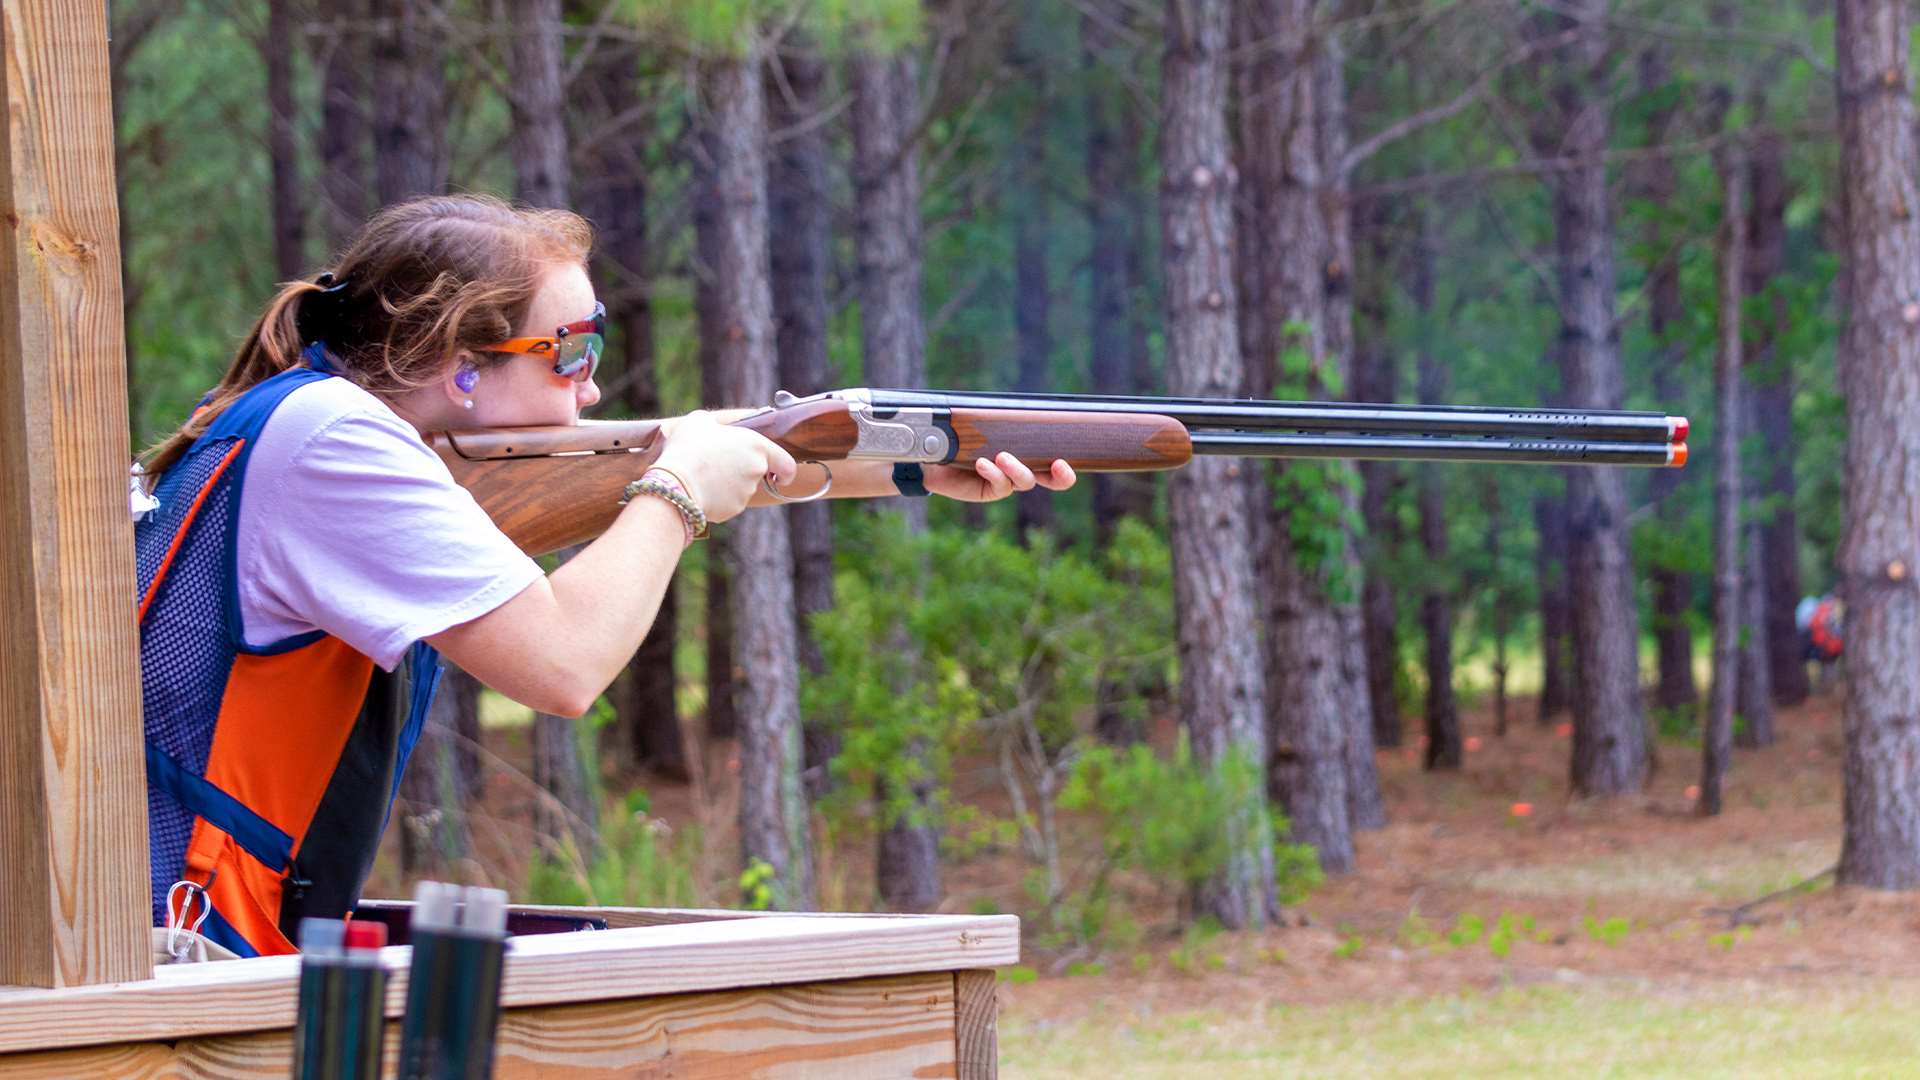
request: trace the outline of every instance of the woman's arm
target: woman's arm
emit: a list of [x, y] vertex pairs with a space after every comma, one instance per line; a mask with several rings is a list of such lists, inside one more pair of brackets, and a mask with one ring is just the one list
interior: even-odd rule
[[[680, 511], [661, 497], [635, 496], [606, 531], [562, 566], [487, 614], [428, 638], [429, 644], [488, 686], [536, 710], [567, 716], [582, 715], [625, 667], [646, 636], [687, 540]], [[790, 455], [757, 433], [717, 423], [709, 413], [677, 418], [656, 465], [674, 472], [712, 523], [738, 516], [764, 477], [791, 484], [796, 465]]]
[[685, 543], [683, 520], [671, 504], [657, 497], [633, 499], [605, 533], [555, 570], [491, 612], [427, 639], [449, 660], [499, 692], [535, 710], [569, 717], [582, 715], [628, 663], [653, 623]]

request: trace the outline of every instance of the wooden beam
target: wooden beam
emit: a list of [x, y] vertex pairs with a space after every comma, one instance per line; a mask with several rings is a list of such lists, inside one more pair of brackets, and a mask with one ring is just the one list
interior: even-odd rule
[[[1012, 916], [935, 915], [911, 917], [770, 915], [756, 918], [515, 937], [507, 957], [501, 998], [508, 1009], [905, 974], [939, 973], [952, 989], [951, 971], [1009, 965], [1019, 958], [1019, 920]], [[131, 1042], [168, 1041], [292, 1027], [297, 994], [298, 957], [272, 957], [161, 967], [144, 983], [45, 990], [0, 989], [0, 1053]], [[404, 1006], [411, 950], [392, 946], [381, 957], [389, 973], [386, 1015], [398, 1018]], [[970, 1016], [981, 1017], [977, 996]]]
[[[955, 1067], [955, 1016], [952, 975], [945, 972], [509, 1010], [502, 1015], [493, 1074], [499, 1080], [566, 1080], [623, 1076], [707, 1080], [830, 1076], [838, 1080], [969, 1076]], [[58, 1080], [93, 1076], [285, 1078], [292, 1064], [292, 1029], [0, 1056], [0, 1072], [11, 1078]], [[397, 1075], [399, 1022], [388, 1023], [384, 1075]]]
[[127, 495], [129, 443], [105, 4], [83, 0], [5, 0], [0, 9], [0, 269], [0, 580], [0, 983], [53, 987], [147, 978], [150, 972], [148, 863], [132, 544]]
[[956, 1024], [955, 1028], [957, 1080], [994, 1080], [997, 1076], [997, 976], [993, 970], [967, 970], [955, 972]]

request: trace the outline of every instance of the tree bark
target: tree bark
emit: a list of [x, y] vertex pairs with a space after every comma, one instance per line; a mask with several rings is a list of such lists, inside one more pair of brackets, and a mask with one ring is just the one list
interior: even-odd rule
[[[1085, 161], [1088, 194], [1085, 212], [1090, 241], [1089, 276], [1090, 373], [1094, 394], [1131, 396], [1145, 392], [1139, 375], [1146, 359], [1136, 350], [1134, 296], [1146, 286], [1134, 274], [1139, 233], [1145, 232], [1134, 210], [1142, 199], [1134, 149], [1138, 144], [1137, 123], [1103, 56], [1117, 45], [1104, 17], [1087, 14], [1081, 20], [1082, 72], [1085, 86], [1086, 132]], [[1123, 516], [1147, 517], [1152, 513], [1153, 488], [1151, 474], [1092, 473], [1095, 527], [1104, 545]]]
[[[1373, 724], [1372, 745], [1383, 748], [1399, 747], [1404, 737], [1395, 686], [1399, 663], [1396, 591], [1391, 579], [1389, 563], [1402, 538], [1397, 517], [1390, 512], [1389, 501], [1400, 480], [1399, 469], [1391, 462], [1366, 461], [1358, 464], [1362, 483], [1361, 516], [1364, 526], [1361, 548], [1366, 569], [1362, 605], [1367, 665], [1367, 692]], [[1395, 366], [1390, 345], [1386, 342], [1390, 273], [1382, 268], [1364, 278], [1357, 296], [1357, 321], [1352, 396], [1355, 401], [1394, 402], [1398, 395]], [[1375, 267], [1386, 267], [1389, 244], [1378, 203], [1369, 205], [1355, 226]]]
[[459, 680], [473, 681], [463, 672], [447, 664], [439, 690], [431, 704], [419, 738], [401, 778], [396, 824], [400, 843], [400, 866], [403, 874], [410, 877], [444, 876], [472, 851], [470, 825], [465, 808], [474, 797], [469, 785], [479, 777], [466, 771], [462, 762], [478, 748], [469, 745], [465, 732], [478, 732], [477, 684], [471, 692], [460, 692]]
[[[519, 201], [536, 207], [566, 207], [570, 202], [571, 173], [564, 110], [562, 23], [560, 0], [510, 0], [506, 25], [511, 124], [510, 137]], [[553, 840], [563, 827], [571, 829], [579, 851], [590, 856], [597, 847], [597, 815], [591, 778], [594, 768], [583, 757], [575, 718], [538, 712], [534, 713], [533, 776], [541, 788], [553, 796], [565, 813], [544, 812], [541, 836]]]
[[[920, 114], [917, 64], [907, 51], [885, 56], [862, 48], [850, 57], [849, 72], [853, 90], [854, 176], [856, 211], [857, 290], [861, 311], [862, 351], [867, 381], [877, 386], [918, 386], [925, 376], [925, 329], [922, 308], [922, 254], [918, 146], [911, 142]], [[904, 793], [910, 809], [883, 822], [878, 839], [876, 866], [881, 900], [894, 910], [925, 911], [938, 903], [943, 891], [938, 845], [939, 831], [931, 780], [919, 780]], [[896, 497], [880, 500], [881, 509], [902, 513], [914, 533], [926, 529], [925, 499]], [[876, 794], [882, 807], [895, 804], [884, 787]], [[917, 746], [908, 752], [918, 758], [927, 749]], [[904, 648], [904, 626], [894, 634]]]
[[379, 88], [381, 107], [372, 111], [377, 196], [380, 204], [387, 205], [416, 195], [437, 193], [446, 187], [442, 163], [446, 160], [445, 133], [445, 52], [429, 28], [420, 0], [370, 0], [376, 28], [370, 84]]
[[1844, 839], [1837, 879], [1841, 884], [1904, 890], [1920, 886], [1920, 664], [1920, 600], [1913, 573], [1916, 521], [1920, 521], [1920, 305], [1920, 219], [1915, 219], [1920, 153], [1916, 153], [1910, 63], [1911, 10], [1903, 0], [1837, 0], [1836, 90], [1841, 122], [1841, 173], [1847, 208], [1845, 263], [1848, 267], [1850, 300], [1839, 352], [1841, 385], [1848, 406], [1846, 527], [1839, 557], [1842, 594], [1846, 605], [1847, 665]]
[[[1025, 91], [1019, 104], [1014, 199], [1011, 209], [1015, 269], [1014, 322], [1017, 358], [1016, 390], [1038, 394], [1051, 389], [1050, 362], [1052, 347], [1050, 332], [1051, 286], [1048, 262], [1050, 241], [1050, 176], [1047, 163], [1048, 119], [1055, 107], [1045, 61], [1029, 48], [1030, 36], [1016, 31], [1014, 38], [1015, 64]], [[1054, 496], [1049, 490], [1038, 488], [1016, 495], [1016, 532], [1024, 538], [1030, 529], [1052, 530], [1055, 518]], [[1036, 471], [1050, 463], [1028, 462]], [[1027, 22], [1036, 18], [1028, 7]]]
[[[1235, 184], [1225, 122], [1227, 7], [1223, 0], [1173, 0], [1167, 7], [1161, 90], [1161, 216], [1170, 390], [1177, 396], [1230, 396], [1240, 392], [1244, 375], [1237, 336], [1231, 205]], [[1266, 762], [1261, 656], [1256, 632], [1252, 559], [1245, 542], [1248, 506], [1239, 464], [1223, 459], [1201, 458], [1169, 477], [1182, 716], [1199, 760], [1217, 767], [1234, 756], [1257, 777]], [[1230, 927], [1262, 926], [1278, 913], [1263, 782], [1227, 821], [1229, 865], [1197, 890], [1194, 908]]]
[[[1678, 244], [1664, 218], [1671, 212], [1678, 193], [1678, 173], [1672, 155], [1658, 154], [1649, 157], [1630, 174], [1634, 194], [1656, 208], [1643, 240], [1656, 259], [1648, 268], [1648, 320], [1656, 351], [1652, 382], [1656, 401], [1677, 403], [1681, 395], [1681, 369], [1686, 359], [1686, 345], [1681, 339], [1688, 318], [1681, 286]], [[1691, 715], [1699, 702], [1693, 669], [1693, 637], [1690, 617], [1693, 575], [1669, 566], [1652, 568], [1653, 626], [1660, 675], [1654, 702], [1662, 709]], [[1678, 109], [1677, 98], [1661, 95], [1673, 81], [1666, 44], [1657, 42], [1639, 54], [1638, 90], [1659, 102], [1648, 119], [1648, 141], [1655, 146], [1668, 143]], [[1648, 494], [1665, 531], [1676, 536], [1683, 527], [1688, 504], [1676, 494], [1684, 477], [1681, 470], [1655, 469], [1648, 478]]]
[[[1783, 135], [1762, 123], [1753, 140], [1750, 154], [1751, 190], [1750, 258], [1747, 266], [1746, 295], [1764, 298], [1748, 357], [1746, 379], [1753, 410], [1753, 432], [1763, 450], [1750, 488], [1769, 508], [1761, 518], [1759, 577], [1764, 598], [1767, 651], [1773, 700], [1785, 706], [1804, 702], [1811, 690], [1793, 613], [1802, 594], [1794, 476], [1795, 448], [1791, 410], [1795, 383], [1792, 355], [1777, 345], [1790, 329], [1787, 299], [1769, 288], [1786, 269], [1787, 209], [1790, 200]], [[1764, 117], [1764, 99], [1756, 101], [1755, 114]]]
[[[779, 909], [802, 910], [812, 907], [813, 888], [809, 814], [800, 778], [802, 755], [799, 703], [799, 667], [788, 518], [778, 512], [745, 513], [730, 524], [731, 593], [735, 653], [744, 670], [739, 685], [742, 860], [746, 866], [761, 862], [771, 867], [772, 905]], [[711, 131], [716, 236], [707, 245], [715, 256], [717, 352], [726, 398], [736, 401], [771, 401], [775, 387], [776, 369], [767, 204], [767, 126], [763, 79], [765, 57], [758, 45], [748, 45], [741, 56], [707, 61], [701, 76], [704, 120]]]
[[[1554, 93], [1559, 107], [1553, 149], [1574, 163], [1552, 175], [1553, 207], [1558, 255], [1558, 297], [1562, 327], [1560, 360], [1566, 408], [1619, 409], [1625, 394], [1617, 331], [1613, 240], [1605, 158], [1610, 134], [1610, 100], [1606, 85], [1608, 0], [1575, 0], [1551, 21], [1573, 20], [1577, 39], [1562, 51], [1562, 66]], [[1579, 466], [1568, 470], [1568, 571], [1575, 670], [1572, 782], [1578, 795], [1609, 796], [1638, 792], [1645, 784], [1649, 763], [1647, 737], [1640, 704], [1637, 663], [1637, 618], [1626, 533], [1624, 481], [1618, 470]]]
[[[691, 199], [695, 238], [694, 305], [699, 332], [700, 399], [704, 408], [739, 407], [748, 403], [729, 400], [721, 374], [718, 352], [722, 318], [718, 309], [717, 265], [721, 254], [713, 246], [720, 232], [716, 222], [720, 212], [715, 195], [717, 188], [711, 174], [718, 152], [711, 131], [702, 128], [695, 135], [694, 192]], [[735, 738], [739, 727], [736, 697], [739, 674], [734, 658], [730, 592], [731, 558], [727, 552], [732, 533], [721, 529], [708, 542], [706, 565], [706, 606], [707, 702], [704, 733], [707, 742]]]
[[[825, 68], [812, 41], [790, 34], [777, 65], [781, 76], [768, 90], [770, 128], [788, 133], [775, 151], [769, 167], [771, 258], [776, 343], [782, 387], [802, 397], [829, 389], [828, 345], [830, 245], [826, 135], [814, 121], [824, 106]], [[816, 675], [825, 669], [820, 647], [809, 627], [810, 616], [834, 607], [833, 574], [834, 547], [830, 504], [822, 500], [787, 507], [793, 555], [797, 627], [801, 664]], [[804, 776], [808, 792], [817, 797], [829, 787], [829, 766], [839, 747], [837, 731], [829, 718], [803, 716]]]
[[279, 281], [298, 279], [307, 268], [305, 207], [306, 202], [301, 185], [293, 85], [296, 74], [293, 55], [295, 14], [292, 0], [268, 0], [266, 32], [260, 41], [262, 63], [266, 70], [268, 117], [267, 141], [271, 172], [271, 196], [275, 260]]
[[[1329, 31], [1319, 42], [1314, 57], [1316, 145], [1322, 165], [1320, 203], [1326, 222], [1328, 248], [1323, 257], [1323, 311], [1328, 358], [1337, 379], [1331, 396], [1339, 397], [1351, 390], [1355, 369], [1353, 282], [1354, 241], [1348, 177], [1342, 164], [1348, 149], [1347, 99], [1343, 48], [1336, 34]], [[1381, 793], [1373, 744], [1374, 726], [1362, 603], [1369, 574], [1360, 554], [1360, 541], [1348, 523], [1359, 521], [1360, 474], [1351, 464], [1333, 469], [1340, 487], [1342, 517], [1339, 573], [1348, 588], [1330, 597], [1339, 629], [1339, 668], [1345, 724], [1346, 787], [1350, 828], [1357, 830], [1379, 829], [1387, 824], [1385, 801]]]
[[1723, 807], [1723, 787], [1731, 756], [1732, 729], [1742, 678], [1741, 640], [1747, 598], [1743, 591], [1743, 537], [1740, 525], [1741, 503], [1742, 369], [1742, 308], [1747, 237], [1746, 200], [1747, 168], [1738, 143], [1732, 141], [1715, 157], [1723, 188], [1719, 269], [1720, 281], [1719, 340], [1715, 366], [1716, 397], [1714, 539], [1715, 546], [1713, 672], [1708, 715], [1703, 737], [1703, 758], [1698, 811], [1704, 816], [1718, 815]]
[[326, 205], [321, 219], [329, 251], [341, 251], [372, 212], [368, 154], [370, 138], [365, 74], [369, 60], [369, 40], [364, 26], [368, 17], [368, 0], [341, 0], [329, 7], [338, 20], [322, 74], [322, 107], [317, 156], [324, 166], [320, 171], [320, 185]]
[[1538, 542], [1536, 567], [1540, 607], [1541, 644], [1543, 679], [1537, 722], [1544, 725], [1572, 706], [1574, 677], [1571, 647], [1571, 599], [1567, 574], [1568, 558], [1567, 502], [1563, 493], [1538, 496], [1533, 505]]
[[[637, 49], [601, 39], [590, 62], [573, 83], [573, 99], [566, 115], [574, 122], [573, 137], [581, 146], [581, 169], [573, 184], [577, 205], [595, 223], [597, 284], [613, 330], [609, 348], [621, 358], [620, 373], [610, 385], [620, 387], [619, 402], [630, 416], [644, 418], [662, 416], [653, 326], [653, 274], [648, 235], [652, 193], [648, 189], [647, 126], [638, 123], [610, 131], [617, 118], [633, 116], [643, 107], [639, 92], [640, 58]], [[609, 741], [625, 761], [677, 782], [692, 779], [692, 769], [677, 706], [674, 654], [679, 627], [677, 589], [668, 588], [648, 634], [628, 666], [614, 696], [616, 736]], [[592, 0], [571, 0], [568, 12], [573, 21], [589, 22], [598, 9]]]
[[[1260, 591], [1267, 601], [1266, 698], [1271, 756], [1270, 790], [1287, 811], [1294, 838], [1317, 849], [1323, 870], [1336, 874], [1351, 869], [1353, 857], [1347, 749], [1351, 727], [1345, 660], [1348, 629], [1331, 590], [1345, 585], [1358, 600], [1359, 583], [1347, 560], [1343, 521], [1301, 522], [1285, 494], [1293, 485], [1334, 487], [1338, 498], [1350, 468], [1332, 463], [1274, 464], [1251, 470]], [[1326, 262], [1331, 249], [1324, 210], [1316, 75], [1310, 50], [1311, 0], [1264, 0], [1248, 8], [1249, 63], [1241, 108], [1243, 169], [1255, 229], [1244, 234], [1251, 289], [1244, 299], [1243, 324], [1251, 329], [1244, 394], [1269, 398], [1283, 380], [1318, 398], [1338, 379], [1325, 331]], [[1305, 371], [1282, 372], [1282, 359], [1305, 357]]]

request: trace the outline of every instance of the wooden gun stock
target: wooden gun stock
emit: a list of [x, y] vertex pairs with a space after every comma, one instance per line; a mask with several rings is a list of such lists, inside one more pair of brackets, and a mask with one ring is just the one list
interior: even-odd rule
[[619, 514], [624, 487], [658, 457], [661, 448], [657, 421], [624, 421], [569, 426], [436, 432], [425, 439], [446, 463], [456, 483], [467, 489], [500, 529], [526, 553], [540, 555], [591, 540], [605, 531]]

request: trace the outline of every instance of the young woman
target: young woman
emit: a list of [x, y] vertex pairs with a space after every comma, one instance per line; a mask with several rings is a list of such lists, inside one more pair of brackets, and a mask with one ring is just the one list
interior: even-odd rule
[[[498, 691], [537, 710], [578, 716], [602, 693], [639, 647], [698, 522], [723, 522], [764, 501], [761, 479], [790, 482], [797, 464], [776, 444], [703, 411], [669, 421], [660, 458], [628, 487], [628, 502], [610, 528], [549, 576], [500, 532], [421, 439], [423, 431], [571, 423], [600, 397], [594, 379], [605, 325], [585, 267], [592, 234], [583, 219], [564, 211], [519, 209], [483, 196], [415, 199], [380, 211], [319, 280], [284, 285], [241, 346], [224, 377], [181, 429], [150, 452], [145, 467], [157, 505], [136, 523], [154, 918], [160, 926], [198, 896], [212, 911], [202, 931], [242, 955], [287, 952], [303, 915], [343, 916], [357, 901], [444, 656]], [[1075, 481], [1064, 461], [1038, 477], [1008, 454], [967, 468], [928, 467], [924, 487], [951, 498], [983, 502], [1040, 486], [1062, 491]], [[883, 463], [837, 464], [834, 496], [895, 495], [890, 468]]]

